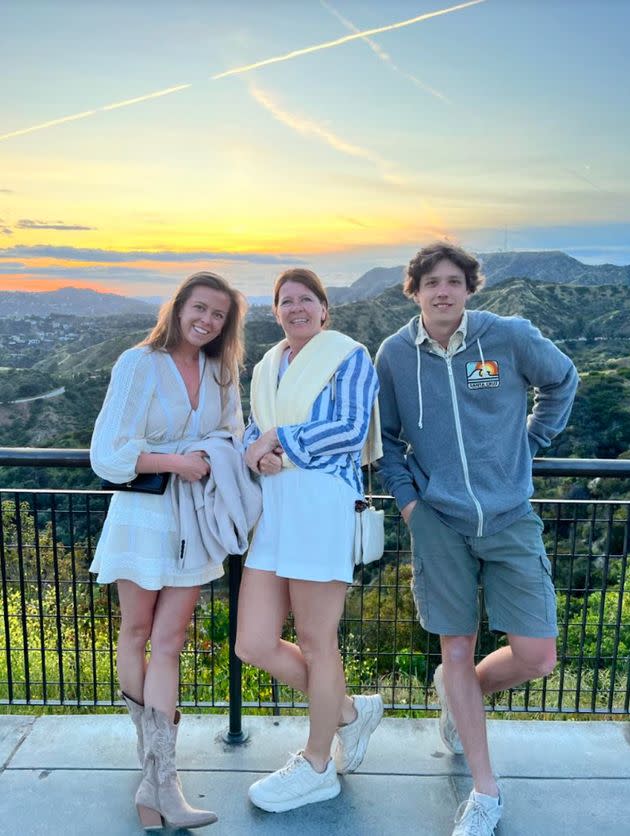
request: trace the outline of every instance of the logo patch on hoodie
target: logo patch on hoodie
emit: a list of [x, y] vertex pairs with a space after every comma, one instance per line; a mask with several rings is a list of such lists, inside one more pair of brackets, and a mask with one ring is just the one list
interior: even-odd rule
[[499, 366], [497, 361], [488, 361], [468, 362], [466, 365], [467, 384], [469, 389], [490, 388], [495, 388], [500, 385]]

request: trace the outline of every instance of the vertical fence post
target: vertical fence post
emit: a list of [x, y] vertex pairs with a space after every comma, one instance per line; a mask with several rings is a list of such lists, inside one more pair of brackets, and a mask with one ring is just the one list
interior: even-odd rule
[[242, 557], [238, 555], [229, 555], [229, 562], [229, 727], [223, 734], [223, 740], [227, 743], [235, 745], [245, 742], [248, 736], [247, 732], [242, 729], [242, 664], [235, 652], [239, 590], [242, 572]]

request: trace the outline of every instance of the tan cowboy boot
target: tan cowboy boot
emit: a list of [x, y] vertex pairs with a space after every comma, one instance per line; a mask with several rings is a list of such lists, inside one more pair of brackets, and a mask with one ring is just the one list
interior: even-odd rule
[[142, 721], [145, 753], [143, 769], [143, 778], [136, 794], [135, 802], [142, 825], [146, 830], [161, 827], [163, 818], [171, 828], [189, 828], [202, 827], [218, 820], [214, 812], [192, 808], [183, 796], [181, 785], [175, 763], [176, 740], [180, 716], [176, 711], [175, 721], [171, 722], [165, 714], [150, 706], [145, 706]]
[[144, 706], [136, 702], [130, 697], [122, 691], [119, 692], [126, 705], [137, 732], [137, 752], [140, 764], [142, 767], [144, 760], [143, 730], [142, 727], [142, 717], [144, 710]]

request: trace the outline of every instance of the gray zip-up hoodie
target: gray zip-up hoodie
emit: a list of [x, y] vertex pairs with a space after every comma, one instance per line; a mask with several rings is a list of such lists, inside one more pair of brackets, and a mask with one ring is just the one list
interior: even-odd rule
[[[494, 534], [528, 512], [533, 488], [531, 470], [532, 457], [566, 426], [578, 383], [578, 374], [571, 360], [527, 320], [517, 317], [503, 317], [484, 311], [469, 311], [465, 341], [451, 358], [435, 353], [426, 341], [417, 346], [418, 316], [382, 343], [375, 360], [380, 383], [379, 399], [384, 455], [379, 467], [387, 490], [392, 493], [400, 509], [418, 497], [428, 503], [447, 524], [465, 536]], [[533, 411], [527, 416], [527, 396], [529, 387], [534, 389]]]

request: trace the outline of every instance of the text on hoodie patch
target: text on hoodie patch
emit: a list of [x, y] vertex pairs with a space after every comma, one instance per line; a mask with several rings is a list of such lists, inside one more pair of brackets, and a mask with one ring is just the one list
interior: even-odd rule
[[468, 362], [466, 366], [467, 387], [471, 389], [488, 388], [494, 388], [500, 385], [499, 367], [498, 362], [490, 360], [484, 360], [486, 361]]

